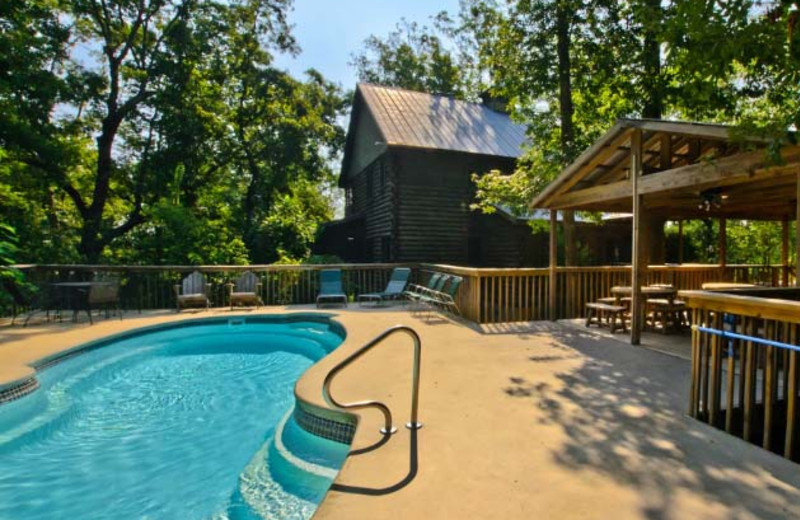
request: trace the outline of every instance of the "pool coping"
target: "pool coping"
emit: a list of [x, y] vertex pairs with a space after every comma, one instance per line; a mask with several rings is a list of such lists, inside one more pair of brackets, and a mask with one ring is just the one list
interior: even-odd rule
[[[341, 337], [341, 341], [337, 347], [313, 363], [309, 369], [335, 352], [344, 345], [347, 339], [347, 332], [344, 326], [334, 319], [335, 314], [323, 312], [307, 312], [302, 311], [289, 313], [239, 314], [220, 316], [210, 316], [196, 317], [147, 325], [111, 334], [59, 350], [28, 363], [25, 367], [29, 370], [22, 376], [0, 384], [0, 406], [24, 397], [34, 392], [40, 387], [37, 375], [41, 372], [71, 358], [93, 351], [116, 342], [156, 332], [201, 325], [208, 325], [228, 323], [232, 320], [241, 319], [246, 323], [300, 323], [305, 322], [324, 323], [330, 327], [332, 331]], [[298, 377], [294, 387], [295, 405], [293, 415], [299, 426], [314, 435], [349, 445], [352, 441], [358, 424], [358, 416], [347, 412], [320, 406], [302, 397], [298, 391], [298, 384], [306, 372]]]

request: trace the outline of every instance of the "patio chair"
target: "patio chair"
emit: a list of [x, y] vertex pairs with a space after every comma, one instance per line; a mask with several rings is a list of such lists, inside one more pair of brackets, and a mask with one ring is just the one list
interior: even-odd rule
[[441, 273], [432, 273], [426, 285], [422, 285], [412, 284], [407, 287], [409, 288], [402, 293], [411, 303], [417, 302], [420, 296], [424, 294], [429, 294], [433, 291], [440, 291], [443, 287], [449, 277]]
[[449, 282], [443, 290], [424, 293], [420, 296], [420, 303], [426, 304], [431, 308], [437, 308], [447, 312], [460, 315], [460, 310], [455, 300], [459, 288], [464, 278], [457, 276], [448, 276]]
[[411, 270], [408, 268], [395, 268], [392, 273], [389, 281], [384, 291], [377, 293], [372, 293], [362, 294], [357, 297], [360, 304], [366, 301], [373, 301], [378, 305], [385, 301], [396, 299], [402, 297], [410, 276]]
[[228, 288], [228, 297], [231, 310], [233, 310], [234, 305], [255, 305], [256, 309], [264, 303], [259, 296], [262, 285], [257, 275], [250, 271], [247, 271], [237, 278], [235, 282], [227, 284]]
[[16, 319], [20, 314], [27, 313], [23, 326], [27, 326], [29, 319], [35, 314], [39, 312], [47, 312], [47, 317], [49, 320], [49, 310], [46, 305], [41, 305], [42, 298], [36, 298], [37, 294], [30, 291], [26, 291], [12, 279], [4, 278], [2, 281], [2, 288], [11, 296], [12, 302], [12, 316], [11, 325], [14, 325]]
[[194, 271], [190, 275], [183, 279], [182, 283], [174, 286], [176, 297], [176, 311], [179, 313], [182, 307], [195, 306], [204, 306], [208, 309], [210, 305], [208, 294], [210, 290], [210, 284], [207, 283], [204, 275], [198, 271]]
[[320, 271], [320, 291], [316, 299], [316, 304], [318, 308], [325, 303], [343, 303], [347, 308], [347, 295], [343, 292], [341, 270], [337, 269], [329, 269]]
[[93, 277], [92, 284], [89, 288], [88, 295], [88, 306], [89, 310], [100, 307], [104, 307], [106, 317], [108, 319], [112, 306], [122, 320], [122, 315], [119, 305], [120, 279], [118, 276], [101, 273], [98, 273]]

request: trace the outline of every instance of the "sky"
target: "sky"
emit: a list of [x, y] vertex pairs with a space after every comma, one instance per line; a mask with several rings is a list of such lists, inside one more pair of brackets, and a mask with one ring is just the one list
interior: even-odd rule
[[454, 15], [458, 10], [458, 0], [294, 0], [294, 10], [289, 15], [289, 22], [294, 26], [292, 31], [302, 51], [298, 57], [283, 55], [276, 56], [275, 66], [288, 70], [294, 76], [300, 78], [305, 70], [312, 68], [319, 70], [327, 79], [339, 83], [345, 90], [354, 89], [357, 80], [354, 68], [348, 65], [352, 54], [360, 49], [364, 40], [372, 34], [383, 37], [393, 30], [401, 18], [424, 25], [430, 25], [432, 16], [445, 9]]

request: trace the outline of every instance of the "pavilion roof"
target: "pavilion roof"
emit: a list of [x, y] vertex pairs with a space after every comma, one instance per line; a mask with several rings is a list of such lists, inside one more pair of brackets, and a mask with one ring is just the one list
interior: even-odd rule
[[780, 150], [780, 162], [768, 151], [768, 143], [761, 138], [736, 136], [731, 127], [717, 124], [641, 119], [622, 119], [564, 170], [546, 189], [531, 202], [531, 208], [564, 209], [628, 213], [632, 211], [632, 184], [630, 179], [632, 135], [641, 132], [643, 173], [639, 185], [639, 192], [643, 197], [643, 207], [648, 214], [671, 218], [728, 218], [774, 220], [794, 218], [797, 198], [797, 179], [800, 172], [800, 146], [789, 146]]

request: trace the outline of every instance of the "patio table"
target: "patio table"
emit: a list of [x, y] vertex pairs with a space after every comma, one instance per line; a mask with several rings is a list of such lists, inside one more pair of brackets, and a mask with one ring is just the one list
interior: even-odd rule
[[[672, 322], [676, 328], [682, 320], [678, 319], [679, 314], [673, 308], [677, 295], [677, 291], [674, 287], [668, 286], [645, 286], [641, 288], [641, 292], [646, 302], [652, 300], [656, 304], [655, 300], [666, 300], [667, 302], [661, 314], [662, 332], [666, 334], [668, 330], [669, 317], [673, 317]], [[613, 286], [611, 292], [620, 304], [623, 296], [631, 296], [633, 291], [631, 286]], [[656, 320], [660, 313], [655, 312], [653, 316], [653, 327], [655, 330]]]
[[112, 286], [115, 282], [93, 281], [82, 281], [80, 282], [59, 282], [51, 283], [49, 286], [55, 290], [54, 300], [59, 312], [62, 307], [73, 309], [73, 314], [72, 321], [77, 323], [77, 317], [80, 310], [86, 310], [90, 324], [92, 324], [91, 309], [89, 301], [89, 294], [92, 287]]
[[[641, 292], [645, 299], [667, 299], [672, 304], [677, 295], [677, 290], [671, 287], [649, 286], [641, 287]], [[620, 304], [622, 296], [631, 296], [633, 291], [632, 286], [615, 286], [610, 289], [612, 294], [616, 298], [617, 304]]]

